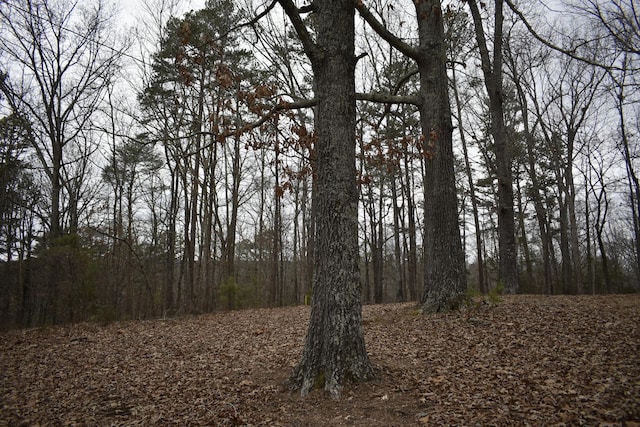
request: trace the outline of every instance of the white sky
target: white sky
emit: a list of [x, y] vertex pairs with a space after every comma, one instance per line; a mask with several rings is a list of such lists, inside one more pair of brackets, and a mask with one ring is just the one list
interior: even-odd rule
[[160, 9], [159, 5], [163, 3], [178, 3], [178, 16], [190, 10], [198, 10], [204, 7], [205, 0], [115, 0], [116, 7], [120, 12], [120, 16], [123, 20], [125, 24], [130, 26], [135, 24], [141, 17], [146, 14], [144, 4], [149, 4], [154, 6], [153, 9], [158, 10]]

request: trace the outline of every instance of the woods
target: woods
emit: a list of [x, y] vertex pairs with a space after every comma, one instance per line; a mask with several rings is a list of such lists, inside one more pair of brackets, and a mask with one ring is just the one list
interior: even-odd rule
[[[638, 183], [638, 11], [632, 1], [575, 0], [551, 14], [543, 2], [418, 1], [413, 4], [378, 0], [339, 3], [345, 19], [344, 40], [335, 41], [337, 4], [210, 0], [201, 8], [184, 13], [178, 2], [147, 0], [137, 16], [134, 39], [120, 14], [103, 2], [29, 1], [0, 4], [0, 210], [0, 324], [3, 329], [93, 320], [137, 319], [243, 308], [313, 303], [337, 292], [348, 294], [339, 311], [359, 314], [361, 302], [417, 301], [427, 313], [455, 307], [468, 295], [498, 288], [507, 292], [557, 294], [638, 292], [640, 288], [640, 187]], [[345, 70], [339, 75], [335, 63], [342, 54]], [[354, 336], [358, 336], [358, 314], [353, 315]]]

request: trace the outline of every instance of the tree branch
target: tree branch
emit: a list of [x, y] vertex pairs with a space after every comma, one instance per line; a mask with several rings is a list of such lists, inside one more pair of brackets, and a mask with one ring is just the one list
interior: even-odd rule
[[[391, 96], [395, 97], [398, 92], [403, 85], [413, 76], [419, 73], [418, 68], [411, 70], [401, 77], [396, 83], [393, 89]], [[385, 108], [383, 113], [378, 121], [377, 128], [381, 125], [385, 118], [390, 112], [390, 108], [393, 103], [386, 103]], [[410, 102], [404, 102], [418, 106], [422, 103], [421, 99], [417, 97], [405, 97], [408, 98], [414, 98], [418, 103]], [[395, 102], [398, 103], [403, 103], [401, 102]]]
[[278, 0], [272, 0], [272, 2], [265, 8], [266, 9], [255, 16], [255, 17], [248, 21], [237, 25], [228, 30], [223, 36], [225, 36], [241, 28], [249, 26], [254, 26], [260, 19], [268, 14], [275, 6], [278, 2]]
[[401, 40], [388, 30], [370, 11], [364, 4], [362, 0], [356, 0], [355, 6], [361, 16], [378, 35], [379, 35], [393, 47], [405, 55], [417, 61], [419, 57], [419, 50]]
[[[206, 131], [195, 132], [191, 134], [179, 137], [169, 138], [169, 140], [178, 140], [191, 138], [198, 135], [212, 136], [215, 140], [201, 147], [200, 150], [206, 149], [217, 143], [220, 139], [233, 136], [237, 136], [254, 129], [265, 123], [280, 111], [301, 109], [313, 107], [317, 104], [317, 100], [315, 99], [303, 99], [291, 102], [285, 101], [281, 101], [276, 104], [264, 115], [257, 120], [253, 122], [236, 129], [231, 129], [221, 133]], [[189, 152], [184, 155], [192, 155], [196, 152]]]
[[269, 110], [266, 114], [259, 119], [240, 128], [234, 131], [226, 132], [223, 136], [227, 137], [238, 133], [242, 133], [257, 128], [269, 120], [277, 113], [284, 110], [293, 110], [309, 108], [315, 106], [318, 101], [314, 98], [312, 99], [303, 99], [291, 102], [285, 101], [280, 101]]
[[396, 95], [404, 83], [405, 83], [413, 76], [419, 73], [419, 71], [416, 67], [415, 69], [411, 70], [404, 75], [400, 77], [400, 78], [396, 83], [393, 89], [392, 95]]
[[316, 6], [315, 2], [313, 2], [309, 4], [299, 8], [299, 13], [309, 13], [314, 12], [317, 8], [317, 4]]
[[470, 9], [474, 23], [476, 39], [478, 44], [478, 48], [480, 52], [482, 65], [482, 70], [486, 81], [493, 82], [493, 72], [491, 60], [483, 27], [479, 8], [475, 0], [467, 0]]
[[292, 0], [277, 0], [289, 18], [296, 31], [305, 51], [313, 63], [317, 54], [317, 50], [316, 45], [301, 18], [299, 9], [295, 5]]
[[391, 104], [410, 104], [418, 106], [421, 105], [421, 99], [416, 96], [401, 96], [388, 94], [374, 93], [356, 93], [356, 100], [365, 101], [369, 101], [378, 103]]
[[609, 66], [576, 54], [575, 49], [569, 50], [556, 45], [539, 35], [527, 20], [522, 12], [517, 9], [512, 0], [504, 0], [512, 11], [522, 22], [532, 36], [544, 45], [554, 50], [564, 54], [573, 59], [580, 61], [589, 65], [599, 67], [608, 70], [622, 70], [622, 68], [611, 65]]

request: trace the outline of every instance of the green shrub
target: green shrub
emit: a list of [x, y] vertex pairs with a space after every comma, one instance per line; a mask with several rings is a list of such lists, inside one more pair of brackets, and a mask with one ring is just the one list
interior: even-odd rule
[[255, 285], [240, 283], [238, 283], [235, 277], [231, 276], [230, 275], [218, 289], [217, 295], [217, 299], [220, 308], [232, 310], [251, 307], [255, 305]]

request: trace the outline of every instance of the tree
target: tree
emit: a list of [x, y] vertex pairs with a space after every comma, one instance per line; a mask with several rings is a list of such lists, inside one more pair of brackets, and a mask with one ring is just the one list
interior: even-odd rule
[[633, 107], [638, 101], [634, 94], [634, 90], [637, 86], [638, 62], [640, 54], [640, 8], [632, 0], [618, 0], [607, 2], [602, 2], [594, 0], [581, 0], [575, 6], [579, 13], [585, 14], [590, 17], [595, 27], [600, 29], [612, 42], [614, 53], [614, 67], [606, 69], [613, 84], [612, 95], [618, 113], [620, 142], [619, 147], [624, 159], [629, 191], [629, 204], [632, 218], [636, 271], [636, 288], [640, 291], [640, 185], [638, 177], [637, 165], [634, 165], [634, 154], [631, 142], [632, 135], [629, 116], [633, 116]]
[[507, 293], [513, 293], [518, 292], [517, 249], [515, 234], [515, 226], [512, 164], [512, 149], [508, 140], [504, 119], [503, 69], [503, 8], [504, 0], [495, 0], [493, 46], [493, 58], [488, 47], [486, 34], [484, 28], [480, 9], [476, 0], [467, 0], [473, 18], [477, 43], [479, 48], [485, 85], [489, 99], [489, 109], [491, 116], [491, 132], [493, 139], [496, 164], [496, 177], [498, 189], [498, 204], [499, 264], [498, 280], [502, 282]]
[[412, 47], [392, 34], [381, 22], [374, 17], [361, 1], [356, 2], [356, 6], [361, 15], [377, 33], [395, 48], [416, 62], [420, 79], [420, 90], [412, 100], [419, 108], [422, 132], [422, 147], [425, 170], [424, 185], [425, 275], [421, 303], [424, 313], [447, 310], [459, 306], [466, 290], [466, 271], [458, 217], [452, 136], [453, 129], [448, 91], [448, 82], [446, 68], [447, 61], [443, 14], [439, 0], [414, 1], [418, 26], [419, 46]]
[[[0, 119], [0, 259], [4, 268], [2, 273], [8, 285], [3, 290], [2, 303], [5, 311], [10, 311], [13, 307], [14, 325], [29, 326], [31, 309], [32, 287], [27, 274], [23, 274], [23, 267], [29, 260], [34, 249], [37, 221], [39, 215], [38, 202], [42, 197], [39, 186], [31, 171], [32, 167], [25, 158], [29, 145], [29, 124], [21, 117], [12, 114]], [[16, 304], [12, 307], [11, 299]], [[14, 285], [12, 290], [10, 284]]]
[[358, 194], [355, 164], [355, 101], [354, 8], [351, 0], [330, 1], [318, 0], [312, 4], [315, 38], [300, 16], [300, 11], [291, 0], [279, 0], [295, 29], [311, 62], [314, 74], [317, 105], [316, 121], [317, 141], [317, 182], [313, 197], [316, 211], [316, 243], [311, 315], [302, 358], [291, 378], [292, 385], [305, 395], [318, 383], [323, 384], [325, 390], [335, 397], [339, 396], [342, 385], [346, 379], [365, 380], [372, 378], [374, 373], [366, 351], [362, 327], [358, 258], [358, 238], [357, 215]]
[[26, 242], [19, 242], [20, 228], [20, 211], [26, 197], [24, 183], [25, 178], [29, 178], [28, 165], [24, 159], [24, 153], [28, 146], [28, 133], [26, 125], [22, 119], [14, 114], [0, 119], [0, 260], [12, 261], [17, 250]]
[[591, 156], [588, 160], [589, 166], [595, 175], [595, 182], [589, 182], [590, 191], [593, 193], [596, 203], [594, 215], [594, 228], [601, 259], [602, 275], [604, 283], [604, 289], [606, 293], [612, 292], [612, 282], [609, 264], [609, 259], [605, 242], [605, 227], [607, 223], [610, 205], [610, 197], [607, 191], [607, 185], [605, 177], [611, 167], [611, 163], [607, 164], [603, 158], [596, 158], [596, 156]]
[[[208, 287], [213, 286], [213, 281], [203, 279], [212, 277], [214, 244], [220, 242], [223, 261], [222, 280], [235, 282], [236, 240], [240, 205], [243, 158], [241, 154], [243, 118], [251, 108], [251, 101], [260, 97], [252, 94], [247, 52], [239, 47], [238, 36], [231, 30], [241, 17], [233, 2], [228, 0], [208, 0], [203, 10], [189, 12], [182, 18], [171, 18], [152, 63], [153, 74], [140, 97], [149, 130], [153, 132], [156, 141], [162, 142], [171, 175], [171, 201], [168, 236], [166, 288], [165, 292], [167, 308], [172, 308], [175, 302], [183, 311], [195, 310], [200, 286], [205, 286], [205, 294], [212, 295]], [[175, 275], [172, 264], [182, 248], [180, 270]], [[176, 279], [178, 284], [174, 302], [173, 284]], [[183, 248], [178, 247], [180, 230], [182, 234]], [[179, 230], [179, 213], [185, 226]]]
[[136, 216], [138, 201], [143, 195], [147, 180], [161, 170], [162, 164], [159, 154], [155, 151], [155, 147], [146, 140], [146, 135], [140, 135], [138, 139], [127, 140], [118, 146], [113, 147], [113, 151], [108, 158], [109, 163], [103, 170], [102, 176], [104, 181], [113, 190], [109, 192], [113, 197], [113, 215], [110, 235], [113, 241], [110, 260], [111, 273], [109, 278], [111, 291], [116, 300], [125, 294], [129, 299], [122, 302], [130, 309], [122, 311], [133, 318], [144, 315], [136, 308], [143, 305], [143, 298], [136, 290], [136, 273], [140, 272], [143, 277], [149, 300], [153, 300], [153, 292], [146, 278], [147, 273], [141, 259], [141, 253], [142, 246], [140, 241], [144, 235], [138, 228], [142, 225]]
[[564, 56], [558, 65], [565, 71], [557, 81], [550, 74], [547, 79], [551, 88], [550, 99], [544, 113], [548, 118], [540, 117], [541, 127], [551, 155], [558, 188], [558, 204], [560, 211], [560, 221], [563, 285], [565, 293], [582, 292], [582, 270], [580, 260], [579, 238], [576, 214], [576, 189], [573, 173], [574, 164], [577, 154], [581, 151], [579, 133], [594, 108], [594, 99], [600, 90], [600, 86], [605, 76], [604, 71], [592, 66], [585, 66], [570, 58]]
[[[468, 146], [466, 124], [463, 117], [463, 106], [469, 103], [469, 97], [462, 98], [458, 73], [456, 67], [467, 58], [473, 48], [473, 31], [470, 25], [468, 14], [459, 12], [451, 15], [446, 23], [446, 33], [449, 44], [448, 50], [451, 66], [451, 80], [450, 84], [456, 108], [455, 112], [458, 131], [463, 152], [464, 162], [475, 232], [476, 256], [476, 261], [478, 273], [478, 290], [483, 293], [488, 293], [486, 279], [482, 237], [476, 188], [474, 180]], [[466, 68], [467, 64], [463, 62], [462, 67]]]
[[[624, 160], [626, 169], [629, 192], [629, 203], [631, 210], [636, 266], [636, 287], [640, 292], [640, 182], [637, 169], [633, 161], [635, 152], [632, 151], [631, 137], [626, 120], [625, 108], [628, 101], [625, 101], [627, 94], [626, 88], [629, 77], [624, 70], [619, 77], [611, 76], [615, 86], [615, 103], [619, 118], [620, 147]], [[625, 54], [623, 64], [629, 60]]]
[[530, 120], [530, 110], [528, 97], [534, 97], [533, 104], [537, 105], [535, 77], [529, 75], [533, 69], [537, 69], [543, 61], [548, 59], [547, 55], [537, 53], [530, 48], [526, 49], [529, 43], [528, 36], [519, 41], [524, 46], [518, 47], [512, 38], [505, 46], [505, 55], [506, 65], [516, 92], [516, 99], [522, 120], [525, 144], [524, 155], [525, 159], [524, 164], [525, 171], [529, 177], [529, 185], [526, 190], [533, 201], [538, 228], [542, 255], [543, 271], [542, 275], [543, 281], [542, 291], [552, 293], [551, 255], [553, 250], [552, 237], [548, 216], [550, 214], [544, 206], [542, 177], [539, 170], [544, 164], [540, 160], [542, 156], [540, 145], [534, 130], [541, 124], [539, 120]]
[[421, 117], [423, 133], [427, 145], [425, 155], [426, 164], [425, 187], [425, 287], [421, 300], [423, 311], [429, 312], [445, 310], [459, 305], [466, 289], [466, 271], [459, 227], [452, 141], [453, 129], [448, 91], [448, 82], [446, 68], [447, 63], [443, 16], [439, 0], [415, 2], [420, 44], [419, 49], [421, 54], [416, 58], [420, 74], [422, 104]]
[[63, 211], [77, 212], [77, 197], [68, 193], [72, 183], [65, 182], [64, 169], [75, 160], [67, 152], [83, 135], [89, 125], [118, 66], [122, 51], [112, 48], [114, 40], [109, 38], [110, 15], [102, 2], [88, 4], [64, 0], [54, 1], [35, 0], [24, 3], [12, 0], [3, 3], [0, 7], [0, 17], [5, 32], [0, 42], [3, 52], [3, 69], [10, 72], [13, 66], [21, 69], [16, 80], [2, 85], [2, 89], [15, 113], [23, 115], [32, 123], [33, 147], [50, 183], [51, 203], [49, 217], [49, 237], [54, 240], [69, 228], [63, 222]]
[[[591, 18], [592, 20], [612, 41], [610, 45], [616, 51], [623, 52], [636, 57], [640, 56], [640, 7], [632, 0], [578, 0], [572, 5], [579, 13]], [[621, 63], [621, 70], [627, 69], [632, 70], [639, 65], [638, 64]], [[595, 37], [593, 41], [598, 41]]]

